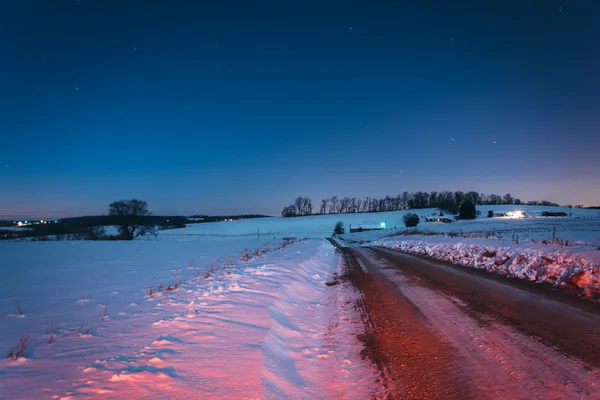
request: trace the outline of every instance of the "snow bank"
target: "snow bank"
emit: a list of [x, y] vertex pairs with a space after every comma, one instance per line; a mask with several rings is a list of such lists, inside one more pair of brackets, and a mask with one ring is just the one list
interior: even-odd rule
[[468, 267], [482, 269], [502, 275], [537, 282], [543, 282], [559, 287], [577, 288], [583, 297], [600, 302], [600, 251], [590, 246], [566, 246], [525, 243], [519, 244], [500, 240], [486, 239], [451, 238], [443, 236], [419, 236], [393, 237], [377, 240], [367, 244], [371, 246], [380, 246], [418, 255], [422, 255]]

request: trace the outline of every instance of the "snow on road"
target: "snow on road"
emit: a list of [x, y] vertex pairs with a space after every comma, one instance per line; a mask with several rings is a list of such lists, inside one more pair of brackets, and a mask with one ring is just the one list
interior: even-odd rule
[[[70, 398], [234, 398], [334, 398], [363, 399], [377, 393], [376, 372], [360, 357], [361, 345], [355, 338], [362, 328], [352, 306], [357, 293], [347, 285], [327, 286], [338, 266], [333, 247], [323, 240], [307, 240], [244, 262], [229, 257], [243, 249], [261, 246], [265, 243], [252, 238], [193, 242], [163, 241], [108, 242], [2, 243], [4, 278], [0, 283], [2, 313], [0, 346], [4, 351], [16, 344], [21, 336], [30, 334], [29, 346], [23, 358], [0, 360], [0, 397], [9, 399]], [[217, 269], [205, 280], [204, 275], [210, 263], [226, 266]], [[158, 289], [163, 284], [162, 292], [152, 298], [147, 295], [148, 286]], [[183, 282], [177, 290], [167, 291], [163, 288]], [[16, 303], [24, 314], [19, 316]]]

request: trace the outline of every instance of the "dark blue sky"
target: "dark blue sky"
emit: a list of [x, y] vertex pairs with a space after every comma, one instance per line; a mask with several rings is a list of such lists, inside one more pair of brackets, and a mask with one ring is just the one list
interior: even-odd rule
[[476, 1], [227, 1], [175, 0], [153, 1], [100, 0], [38, 1], [2, 1], [0, 33], [0, 216], [61, 216], [104, 213], [112, 200], [135, 197], [147, 200], [154, 213], [276, 213], [297, 195], [310, 196], [315, 203], [323, 196], [378, 196], [416, 190], [475, 190], [488, 193], [510, 193], [525, 200], [546, 199], [564, 203], [600, 204], [600, 1]]

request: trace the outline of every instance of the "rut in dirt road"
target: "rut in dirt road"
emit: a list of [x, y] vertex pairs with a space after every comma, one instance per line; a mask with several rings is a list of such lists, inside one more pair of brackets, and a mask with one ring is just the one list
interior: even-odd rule
[[458, 399], [474, 398], [501, 399], [543, 399], [600, 398], [600, 372], [596, 359], [600, 342], [600, 311], [592, 305], [566, 302], [536, 290], [466, 271], [462, 268], [382, 249], [337, 247], [347, 269], [347, 277], [364, 296], [357, 307], [365, 313], [366, 333], [362, 339], [365, 346], [364, 354], [380, 369], [383, 382], [391, 398], [415, 398]]
[[365, 346], [364, 355], [368, 356], [379, 368], [383, 376], [383, 382], [392, 398], [465, 398], [466, 394], [455, 380], [460, 372], [452, 361], [451, 348], [437, 339], [424, 325], [415, 308], [410, 302], [395, 293], [395, 288], [392, 283], [379, 274], [366, 274], [354, 258], [342, 249], [348, 267], [347, 276], [362, 294], [364, 300], [357, 305], [367, 329], [367, 333], [360, 338]]

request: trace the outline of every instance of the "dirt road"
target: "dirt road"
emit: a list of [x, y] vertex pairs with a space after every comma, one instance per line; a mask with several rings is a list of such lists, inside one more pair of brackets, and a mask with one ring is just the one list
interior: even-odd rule
[[560, 294], [489, 274], [380, 248], [356, 248], [338, 247], [347, 269], [346, 276], [363, 295], [358, 304], [367, 332], [361, 338], [365, 345], [364, 356], [370, 358], [378, 367], [390, 398], [469, 399], [557, 399], [600, 398], [600, 307], [590, 303], [567, 298]]

